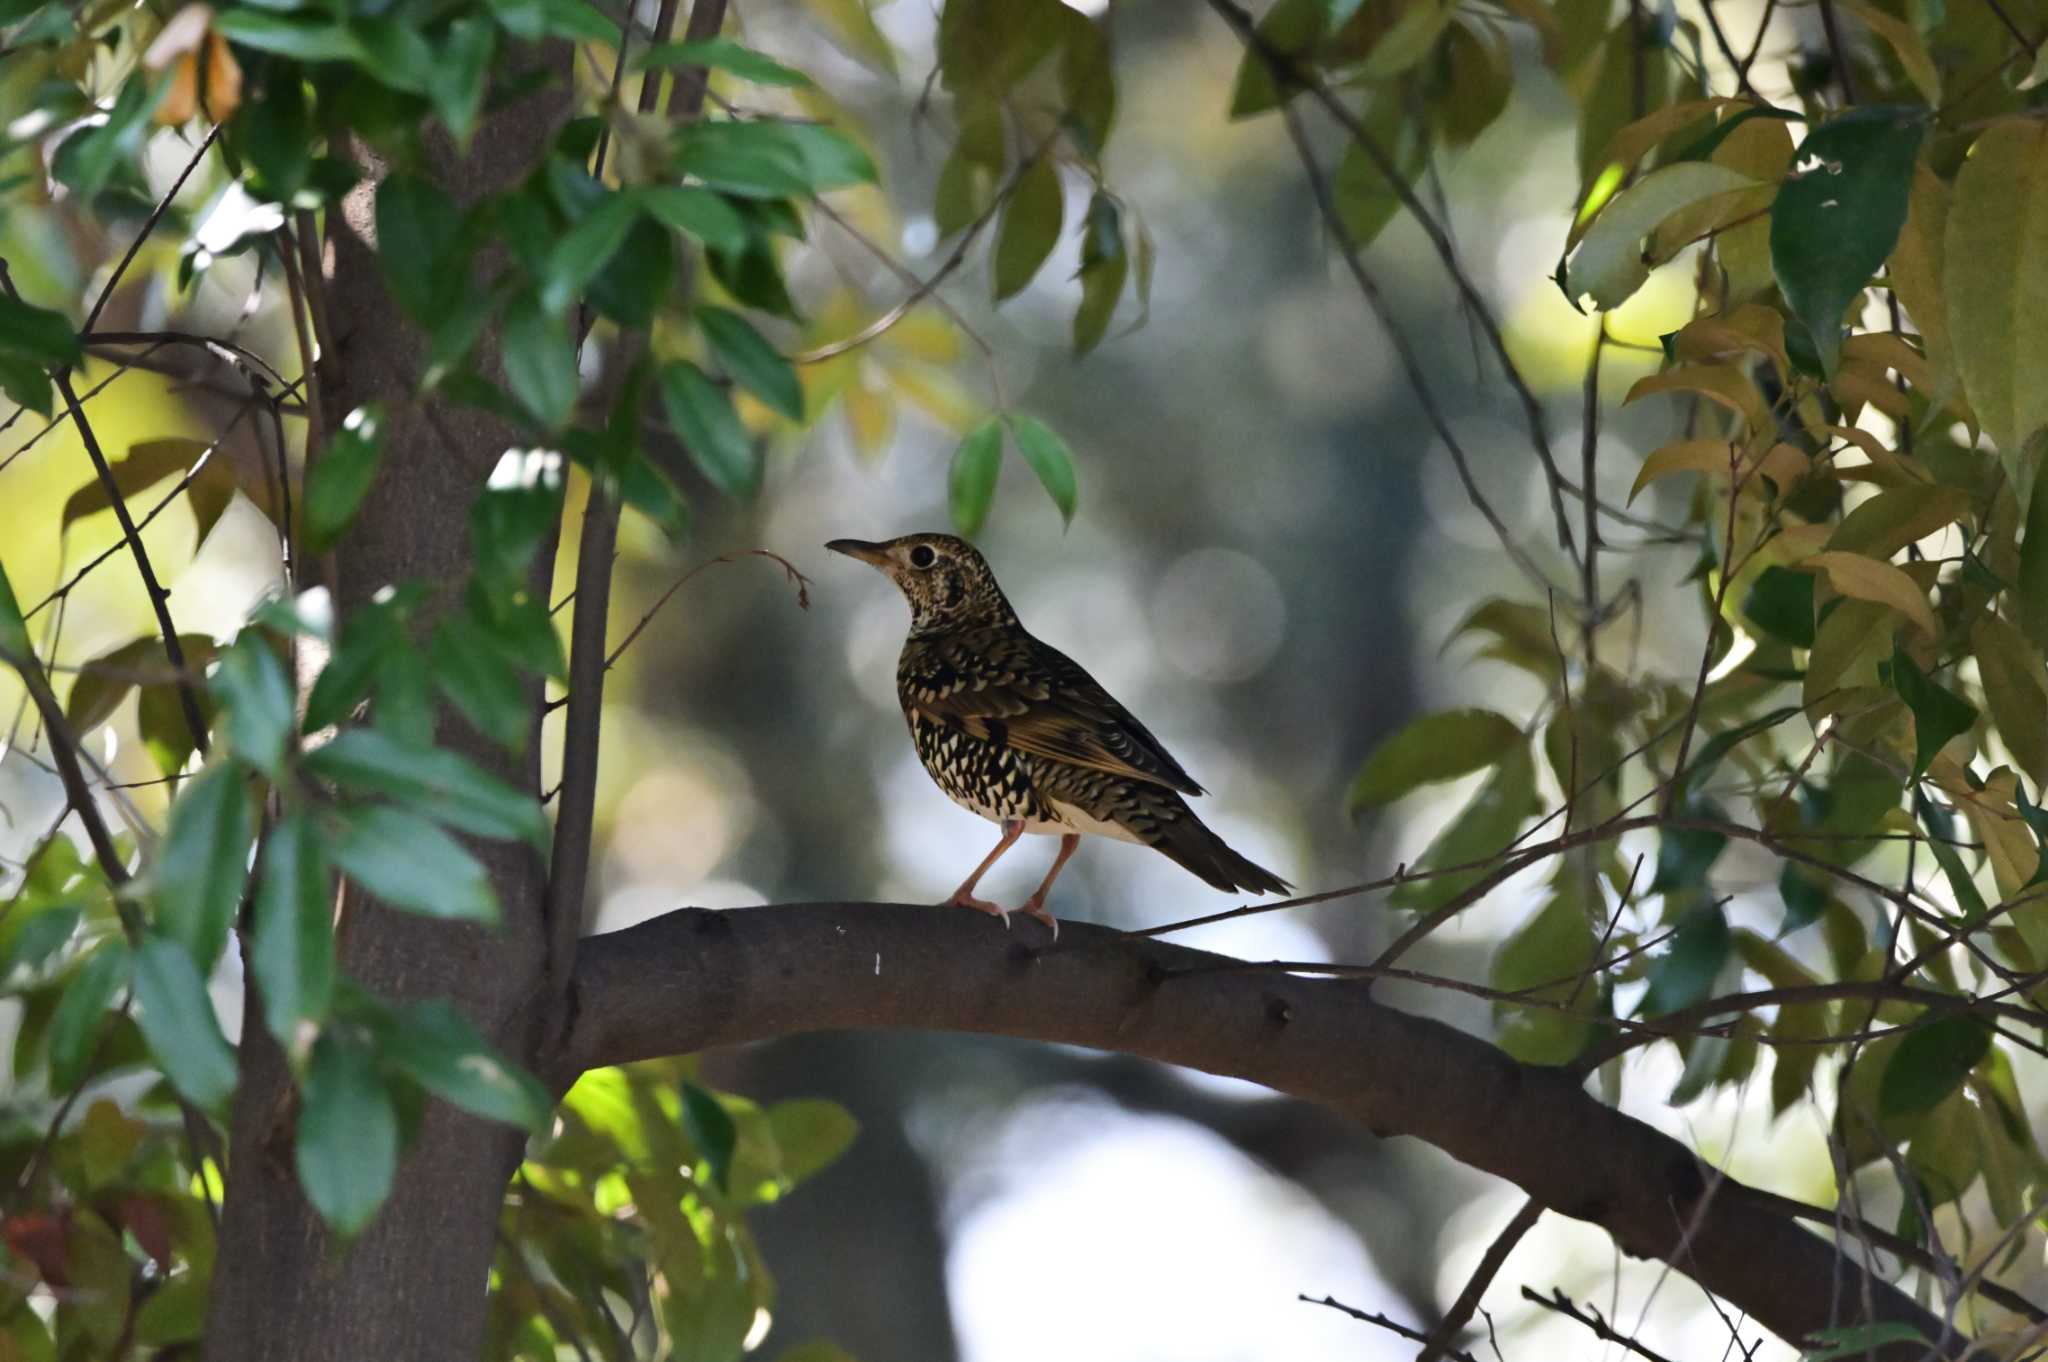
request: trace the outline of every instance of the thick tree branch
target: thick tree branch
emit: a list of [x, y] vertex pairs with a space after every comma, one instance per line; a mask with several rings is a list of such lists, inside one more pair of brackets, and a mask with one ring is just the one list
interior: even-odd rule
[[[556, 1084], [589, 1067], [814, 1031], [847, 1029], [942, 1030], [1029, 1037], [1121, 1052], [1250, 1080], [1341, 1112], [1380, 1135], [1412, 1134], [1468, 1164], [1512, 1181], [1546, 1209], [1602, 1225], [1629, 1254], [1661, 1258], [1792, 1342], [1826, 1326], [1837, 1279], [1852, 1287], [1842, 1298], [1874, 1301], [1875, 1314], [1940, 1338], [1941, 1322], [1884, 1280], [1862, 1281], [1863, 1268], [1787, 1216], [1755, 1204], [1732, 1179], [1716, 1179], [1683, 1144], [1597, 1101], [1564, 1072], [1520, 1064], [1481, 1039], [1374, 1002], [1358, 982], [1249, 975], [1213, 968], [1221, 957], [1073, 922], [1054, 949], [959, 910], [879, 904], [811, 904], [716, 912], [690, 908], [583, 942], [573, 983], [579, 1008]], [[1927, 1350], [1917, 1345], [1877, 1349], [1884, 1362], [1922, 1358]], [[1968, 1341], [1952, 1338], [1938, 1356], [1960, 1357]]]

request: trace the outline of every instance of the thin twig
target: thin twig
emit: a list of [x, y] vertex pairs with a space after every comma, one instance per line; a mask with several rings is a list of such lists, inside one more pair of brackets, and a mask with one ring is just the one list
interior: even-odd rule
[[1544, 1207], [1530, 1197], [1491, 1242], [1460, 1295], [1430, 1334], [1416, 1362], [1436, 1362], [1450, 1351], [1451, 1343], [1470, 1321], [1486, 1291], [1515, 1247], [1541, 1217]]
[[[51, 374], [113, 509], [135, 561], [172, 666], [182, 673], [186, 665], [183, 650], [168, 605], [168, 594], [159, 581], [122, 492], [83, 408], [68, 369], [60, 369]], [[197, 750], [204, 756], [210, 747], [207, 725], [192, 681], [183, 678], [176, 685], [182, 711]], [[13, 301], [21, 301], [4, 259], [0, 259], [0, 287]]]
[[1553, 1288], [1552, 1298], [1545, 1298], [1524, 1285], [1520, 1292], [1525, 1299], [1543, 1308], [1566, 1316], [1582, 1324], [1603, 1340], [1618, 1344], [1650, 1362], [1671, 1362], [1667, 1358], [1632, 1337], [1612, 1328], [1594, 1307], [1588, 1306], [1583, 1312], [1558, 1288]]
[[[1427, 1342], [1429, 1335], [1423, 1331], [1399, 1323], [1384, 1315], [1365, 1311], [1338, 1301], [1327, 1295], [1319, 1299], [1302, 1293], [1297, 1297], [1299, 1301], [1332, 1309], [1359, 1321], [1385, 1329], [1403, 1338], [1418, 1342]], [[1461, 1362], [1477, 1362], [1470, 1353], [1459, 1350], [1449, 1350], [1447, 1356]]]

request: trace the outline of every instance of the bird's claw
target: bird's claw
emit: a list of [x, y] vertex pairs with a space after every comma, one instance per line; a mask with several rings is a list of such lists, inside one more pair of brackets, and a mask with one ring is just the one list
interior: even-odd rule
[[1052, 939], [1056, 942], [1058, 935], [1058, 920], [1044, 905], [1040, 898], [1035, 895], [1020, 906], [1019, 911], [1041, 922], [1048, 928]]
[[994, 902], [973, 897], [963, 891], [955, 893], [943, 906], [953, 906], [970, 908], [998, 918], [1002, 923], [1005, 929], [1009, 929], [1009, 911]]

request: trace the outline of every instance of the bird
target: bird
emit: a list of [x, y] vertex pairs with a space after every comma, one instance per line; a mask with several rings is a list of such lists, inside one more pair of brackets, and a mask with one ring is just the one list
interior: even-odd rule
[[998, 825], [1001, 835], [995, 846], [945, 902], [995, 915], [1008, 927], [1010, 910], [974, 895], [981, 877], [1026, 833], [1059, 835], [1060, 847], [1044, 879], [1017, 910], [1043, 923], [1057, 939], [1058, 921], [1045, 905], [1051, 888], [1085, 833], [1153, 847], [1218, 890], [1287, 893], [1290, 884], [1235, 851], [1202, 822], [1183, 797], [1205, 793], [1149, 730], [1075, 661], [1026, 631], [983, 556], [963, 538], [941, 533], [915, 533], [880, 542], [836, 538], [824, 547], [873, 566], [899, 588], [910, 605], [911, 623], [896, 670], [898, 694], [915, 750], [934, 782], [952, 801]]

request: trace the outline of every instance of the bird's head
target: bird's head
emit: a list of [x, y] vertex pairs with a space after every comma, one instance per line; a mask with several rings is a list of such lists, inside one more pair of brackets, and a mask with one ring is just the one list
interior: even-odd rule
[[982, 555], [963, 539], [945, 534], [917, 533], [878, 543], [849, 539], [831, 540], [826, 548], [869, 564], [889, 578], [903, 593], [912, 608], [912, 633], [928, 633], [977, 624], [1015, 620], [1014, 614]]

